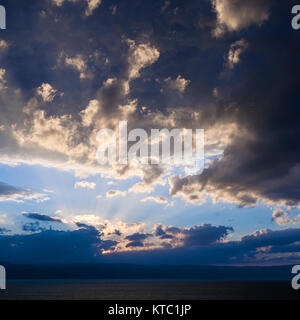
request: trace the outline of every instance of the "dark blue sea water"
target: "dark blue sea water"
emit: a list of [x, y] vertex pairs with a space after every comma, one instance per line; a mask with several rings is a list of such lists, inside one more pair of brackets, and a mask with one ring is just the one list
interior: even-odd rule
[[17, 300], [120, 300], [227, 300], [248, 299], [252, 300], [261, 299], [300, 299], [300, 291], [294, 291], [291, 287], [290, 282], [232, 282], [224, 281], [212, 282], [185, 280], [179, 281], [165, 280], [154, 281], [156, 280], [26, 280], [22, 281], [18, 280], [16, 281], [8, 281], [7, 286], [7, 290], [0, 290], [0, 299]]

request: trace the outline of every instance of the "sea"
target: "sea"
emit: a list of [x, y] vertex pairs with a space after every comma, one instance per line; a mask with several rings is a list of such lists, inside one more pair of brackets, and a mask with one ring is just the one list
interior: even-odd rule
[[290, 282], [286, 281], [214, 281], [184, 280], [92, 280], [63, 280], [13, 280], [7, 281], [7, 290], [0, 290], [0, 300], [112, 300], [116, 301], [129, 300], [234, 300], [300, 300], [300, 291], [293, 290]]

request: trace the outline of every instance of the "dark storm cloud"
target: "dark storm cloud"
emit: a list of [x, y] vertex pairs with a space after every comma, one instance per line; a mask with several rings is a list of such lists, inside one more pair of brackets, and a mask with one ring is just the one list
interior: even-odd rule
[[37, 220], [45, 222], [55, 222], [62, 223], [62, 220], [58, 218], [49, 216], [50, 215], [35, 213], [26, 213], [22, 215], [30, 219]]
[[11, 231], [5, 228], [0, 228], [0, 235], [2, 235], [10, 232]]
[[118, 241], [110, 240], [103, 240], [101, 243], [101, 250], [111, 250], [113, 251], [118, 243], [119, 243]]
[[101, 254], [102, 244], [106, 249], [115, 243], [111, 243], [109, 244], [101, 241], [99, 234], [96, 230], [86, 229], [81, 229], [76, 231], [54, 231], [50, 230], [28, 235], [2, 236], [0, 238], [0, 260], [21, 263], [34, 263], [43, 264], [85, 262], [93, 261], [97, 255]]
[[133, 234], [129, 236], [126, 237], [126, 240], [133, 241], [142, 241], [152, 236], [150, 234], [146, 234], [136, 233], [134, 234]]
[[[125, 39], [133, 39], [140, 43], [151, 43], [162, 51], [161, 61], [147, 71], [150, 81], [143, 79], [136, 79], [132, 91], [132, 96], [141, 100], [141, 104], [156, 108], [173, 107], [173, 103], [178, 104], [178, 98], [171, 94], [163, 97], [160, 92], [161, 85], [154, 81], [156, 77], [162, 81], [170, 76], [173, 80], [179, 75], [192, 80], [186, 105], [195, 104], [200, 95], [206, 97], [203, 102], [212, 99], [212, 91], [218, 82], [215, 76], [221, 69], [224, 52], [216, 48], [210, 31], [215, 21], [210, 2], [197, 2], [175, 1], [162, 13], [161, 9], [166, 2], [162, 0], [140, 3], [134, 0], [118, 4], [118, 15], [112, 16], [109, 1], [103, 1], [98, 11], [89, 17], [82, 17], [83, 5], [80, 1], [76, 3], [67, 2], [61, 7], [51, 5], [51, 1], [42, 1], [30, 0], [23, 2], [13, 0], [3, 2], [9, 10], [9, 28], [2, 34], [7, 41], [13, 40], [1, 57], [2, 67], [6, 69], [10, 80], [14, 85], [21, 88], [25, 99], [30, 97], [33, 90], [43, 83], [50, 83], [61, 92], [64, 92], [64, 99], [56, 99], [56, 105], [51, 104], [47, 105], [47, 111], [51, 114], [60, 114], [68, 112], [79, 112], [83, 106], [86, 106], [91, 98], [97, 96], [103, 101], [103, 112], [110, 113], [116, 110], [114, 106], [124, 98], [122, 81], [128, 77], [128, 45]], [[63, 60], [67, 57], [72, 58], [80, 55], [93, 76], [82, 81], [74, 68], [66, 67]], [[99, 86], [109, 78], [119, 78], [117, 82], [107, 90], [99, 90]], [[219, 56], [221, 64], [208, 63], [207, 59], [213, 61], [212, 52]], [[203, 77], [194, 68], [202, 70]], [[177, 63], [182, 60], [187, 61], [183, 64]], [[105, 63], [107, 57], [109, 62]]]
[[162, 225], [157, 225], [154, 232], [155, 236], [157, 236], [161, 239], [173, 239], [174, 237], [173, 235], [169, 234], [164, 230]]
[[266, 230], [252, 234], [253, 235], [246, 236], [242, 238], [242, 243], [249, 247], [258, 247], [275, 246], [279, 246], [288, 245], [299, 241], [300, 239], [300, 229], [284, 229], [286, 230], [282, 230], [276, 231]]
[[144, 247], [144, 243], [140, 241], [133, 241], [129, 243], [126, 245], [127, 248], [131, 248]]
[[208, 224], [201, 226], [197, 226], [183, 232], [184, 235], [186, 236], [184, 240], [184, 246], [188, 248], [189, 248], [200, 246], [211, 245], [223, 239], [225, 239], [230, 232], [233, 232], [233, 228], [221, 226], [217, 227], [212, 226]]
[[[199, 176], [179, 178], [175, 178], [172, 182], [171, 194], [184, 195], [188, 198], [191, 193], [206, 191], [213, 194], [218, 198], [236, 202], [241, 205], [255, 205], [258, 199], [262, 199], [277, 203], [281, 202], [291, 205], [299, 204], [300, 176], [300, 146], [298, 142], [300, 137], [298, 97], [298, 75], [300, 71], [300, 66], [298, 57], [300, 33], [293, 30], [290, 25], [291, 17], [290, 11], [295, 2], [291, 1], [280, 2], [271, 0], [270, 15], [267, 21], [258, 28], [252, 29], [243, 35], [247, 43], [247, 48], [241, 60], [235, 69], [223, 79], [218, 88], [218, 114], [225, 118], [232, 118], [238, 124], [240, 129], [235, 139], [226, 147], [223, 158], [216, 161]], [[234, 3], [244, 3], [242, 0]]]
[[[207, 110], [213, 105], [213, 89], [217, 86], [219, 81], [217, 75], [222, 69], [224, 51], [228, 45], [222, 41], [216, 45], [215, 39], [211, 36], [211, 31], [215, 24], [215, 16], [210, 1], [183, 1], [171, 1], [169, 6], [162, 13], [161, 8], [165, 5], [165, 1], [157, 1], [140, 4], [135, 1], [130, 1], [131, 5], [136, 7], [140, 15], [135, 17], [135, 22], [143, 31], [133, 37], [141, 39], [145, 33], [161, 53], [159, 61], [151, 67], [151, 72], [146, 79], [136, 79], [131, 93], [140, 100], [142, 104], [148, 106], [154, 111], [180, 107], [184, 106], [185, 111], [202, 108], [208, 111], [202, 117], [208, 117], [214, 110]], [[182, 96], [171, 91], [165, 90], [161, 92], [167, 78], [176, 79], [179, 75], [191, 82]], [[190, 123], [181, 119], [182, 123], [189, 127]], [[129, 15], [130, 6], [125, 10]], [[129, 27], [130, 33], [132, 25], [130, 23]]]
[[[210, 35], [216, 19], [210, 1], [198, 2], [174, 1], [162, 11], [166, 1], [159, 0], [145, 3], [133, 0], [117, 4], [117, 15], [112, 15], [110, 1], [103, 1], [100, 7], [89, 17], [84, 16], [85, 1], [65, 1], [62, 6], [56, 6], [53, 1], [43, 1], [29, 0], [20, 5], [18, 0], [3, 2], [10, 13], [9, 19], [11, 27], [2, 34], [8, 45], [0, 56], [0, 64], [6, 71], [5, 77], [8, 89], [0, 95], [0, 99], [4, 107], [0, 111], [6, 131], [0, 132], [2, 154], [19, 162], [30, 162], [63, 167], [66, 162], [89, 166], [91, 162], [87, 155], [93, 155], [95, 145], [88, 145], [95, 140], [91, 130], [114, 126], [117, 120], [126, 119], [126, 111], [121, 112], [120, 105], [137, 103], [137, 108], [131, 116], [129, 127], [138, 123], [147, 128], [154, 122], [145, 119], [139, 107], [146, 106], [154, 119], [158, 112], [170, 110], [177, 115], [176, 126], [191, 126], [189, 112], [199, 108], [203, 116], [203, 126], [207, 126], [206, 121], [215, 111], [213, 104], [213, 90], [219, 83], [218, 75], [222, 70], [224, 53], [229, 44], [225, 41], [220, 41], [216, 46], [215, 39]], [[189, 83], [184, 94], [180, 94], [161, 90], [167, 79], [183, 79]], [[141, 174], [146, 184], [154, 184], [163, 175], [163, 170], [156, 165]], [[48, 84], [56, 91], [53, 100], [43, 101], [36, 94], [36, 89], [43, 84]], [[82, 113], [91, 100], [98, 100], [100, 109], [89, 109], [90, 119], [85, 127], [80, 124]], [[151, 51], [144, 50], [142, 58], [133, 54], [140, 44]], [[66, 144], [54, 142], [58, 136], [66, 136]], [[117, 175], [126, 175], [128, 170], [125, 167], [118, 169]], [[28, 111], [25, 115], [22, 108], [29, 105]], [[82, 150], [83, 154], [78, 155], [78, 150]], [[83, 145], [88, 147], [84, 150]]]
[[29, 223], [25, 224], [22, 226], [22, 230], [26, 232], [32, 232], [32, 233], [45, 231], [47, 229], [43, 227], [42, 228], [39, 222], [35, 222], [33, 223]]
[[101, 114], [106, 117], [115, 116], [119, 113], [118, 107], [122, 102], [126, 101], [125, 80], [120, 80], [116, 81], [113, 81], [111, 85], [104, 86], [98, 91], [97, 98], [98, 100], [101, 104]]
[[[49, 114], [63, 114], [67, 112], [79, 112], [83, 106], [87, 105], [91, 97], [95, 97], [97, 91], [102, 82], [118, 73], [123, 61], [120, 61], [122, 49], [125, 57], [126, 44], [122, 42], [122, 32], [113, 26], [107, 6], [102, 6], [96, 16], [86, 17], [82, 16], [82, 8], [81, 1], [74, 3], [67, 2], [63, 7], [57, 7], [47, 0], [38, 1], [34, 0], [21, 1], [17, 0], [3, 1], [7, 9], [8, 29], [2, 34], [2, 38], [8, 41], [10, 45], [1, 55], [1, 67], [7, 70], [7, 75], [10, 85], [21, 89], [24, 100], [30, 99], [33, 90], [43, 83], [52, 83], [59, 91], [64, 93], [64, 99], [56, 99], [56, 104], [47, 104], [46, 108]], [[90, 76], [84, 82], [80, 79], [79, 74], [74, 68], [65, 66], [65, 58], [75, 58], [79, 54], [82, 58], [87, 68], [86, 73], [92, 73], [97, 80], [95, 82]], [[108, 56], [112, 63], [107, 67], [104, 62]], [[110, 74], [110, 66], [117, 71]], [[99, 25], [99, 18], [104, 23]]]
[[125, 240], [131, 241], [126, 245], [127, 248], [134, 247], [144, 247], [144, 241], [152, 236], [153, 235], [149, 234], [136, 233], [131, 235], [130, 235], [125, 238]]
[[13, 186], [7, 184], [3, 182], [0, 182], [0, 195], [10, 195], [19, 194], [23, 192], [24, 192], [24, 190], [17, 188]]
[[108, 235], [112, 235], [121, 236], [122, 235], [121, 231], [116, 229], [113, 233], [112, 233]]
[[166, 227], [162, 225], [157, 225], [154, 232], [156, 236], [163, 236], [167, 234], [177, 234], [181, 232], [181, 229], [176, 227]]
[[195, 226], [191, 228], [186, 228], [168, 227], [161, 225], [156, 225], [154, 232], [154, 235], [158, 237], [162, 240], [174, 240], [178, 239], [182, 242], [181, 246], [188, 248], [211, 245], [216, 243], [223, 239], [225, 239], [230, 233], [234, 231], [231, 227], [220, 226], [216, 227], [209, 224], [207, 224], [200, 226]]
[[108, 262], [126, 262], [138, 261], [139, 263], [160, 264], [164, 263], [169, 264], [176, 264], [181, 263], [190, 264], [230, 264], [228, 265], [241, 264], [288, 264], [299, 263], [299, 243], [300, 229], [284, 229], [286, 230], [276, 231], [267, 230], [256, 232], [256, 233], [245, 237], [239, 241], [232, 241], [217, 243], [189, 248], [185, 247], [169, 249], [170, 248], [151, 251], [151, 254], [147, 251], [115, 253], [105, 257]]
[[[39, 229], [39, 222], [27, 226], [25, 230], [38, 233], [23, 235], [0, 235], [0, 261], [4, 261], [16, 263], [29, 263], [34, 264], [88, 262], [98, 261], [107, 262], [122, 262], [159, 264], [163, 263], [172, 264], [184, 263], [199, 264], [262, 264], [275, 263], [282, 264], [299, 262], [299, 249], [300, 229], [287, 229], [278, 231], [262, 230], [244, 237], [239, 241], [219, 242], [232, 228], [204, 226], [187, 231], [190, 235], [181, 247], [173, 248], [167, 246], [163, 249], [154, 249], [131, 252], [116, 252], [112, 254], [101, 255], [101, 250], [113, 251], [119, 242], [111, 240], [102, 240], [100, 231], [90, 228], [84, 228], [74, 231], [59, 231]], [[126, 248], [147, 248], [142, 240], [129, 242]]]
[[78, 228], [83, 229], [94, 231], [97, 231], [97, 229], [93, 226], [78, 222], [77, 221], [76, 225]]
[[21, 202], [25, 199], [40, 201], [45, 201], [49, 199], [47, 195], [42, 193], [33, 192], [32, 190], [21, 188], [15, 187], [3, 182], [0, 182], [0, 202], [11, 201]]

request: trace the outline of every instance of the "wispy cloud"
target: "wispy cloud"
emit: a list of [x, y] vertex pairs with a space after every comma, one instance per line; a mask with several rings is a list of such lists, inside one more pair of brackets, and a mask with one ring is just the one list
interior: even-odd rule
[[116, 190], [110, 190], [106, 193], [106, 197], [109, 198], [121, 197], [125, 197], [127, 193], [126, 191]]
[[164, 197], [156, 197], [150, 196], [145, 198], [144, 198], [140, 201], [143, 202], [154, 202], [160, 204], [164, 204], [168, 203], [168, 200]]
[[90, 189], [92, 190], [96, 188], [96, 183], [92, 182], [84, 181], [78, 181], [80, 182], [76, 182], [74, 186], [76, 188], [83, 188]]

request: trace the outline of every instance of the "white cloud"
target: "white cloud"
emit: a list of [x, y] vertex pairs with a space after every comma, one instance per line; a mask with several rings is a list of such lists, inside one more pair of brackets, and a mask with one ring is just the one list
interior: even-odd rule
[[[59, 156], [71, 155], [70, 151], [76, 158], [76, 154], [83, 152], [84, 146], [76, 144], [71, 147], [72, 142], [76, 137], [76, 133], [78, 126], [75, 121], [74, 123], [71, 116], [65, 115], [58, 117], [53, 116], [47, 117], [45, 110], [34, 110], [34, 104], [31, 106], [26, 105], [24, 112], [28, 113], [30, 120], [26, 123], [31, 130], [24, 132], [21, 130], [14, 130], [13, 133], [20, 146], [26, 149], [30, 148], [35, 149], [42, 148], [46, 150], [62, 154]], [[33, 155], [38, 150], [32, 152]]]
[[57, 90], [53, 88], [50, 84], [46, 83], [43, 83], [37, 88], [36, 93], [37, 91], [37, 95], [41, 96], [44, 102], [52, 102], [55, 97], [57, 93]]
[[90, 190], [95, 189], [96, 185], [97, 184], [93, 182], [83, 181], [79, 181], [81, 182], [76, 182], [74, 186], [76, 188], [81, 188], [92, 189]]
[[86, 108], [80, 112], [81, 118], [82, 116], [82, 124], [86, 127], [90, 126], [93, 122], [93, 119], [98, 112], [99, 110], [99, 102], [96, 100], [91, 100]]
[[80, 79], [84, 79], [87, 78], [86, 69], [87, 69], [86, 64], [84, 60], [81, 55], [80, 56], [79, 54], [74, 57], [65, 57], [65, 64], [73, 68], [74, 69], [79, 72], [80, 78]]
[[7, 222], [7, 214], [1, 214], [0, 217], [0, 224], [6, 224]]
[[0, 195], [0, 202], [13, 202], [22, 203], [25, 201], [34, 201], [38, 203], [42, 203], [50, 200], [50, 197], [47, 195], [42, 193], [38, 193], [27, 191], [20, 191], [19, 193], [4, 195]]
[[6, 49], [8, 46], [8, 42], [2, 39], [0, 41], [0, 49]]
[[240, 30], [248, 27], [254, 24], [256, 25], [260, 25], [268, 19], [269, 15], [269, 2], [260, 0], [212, 0], [213, 7], [216, 12], [217, 16], [217, 25], [214, 31], [215, 36], [219, 37], [227, 31], [231, 32]]
[[[161, 184], [161, 177], [165, 175], [167, 169], [156, 166], [145, 166], [137, 164], [108, 166], [100, 166], [96, 160], [96, 154], [99, 144], [96, 139], [96, 134], [100, 128], [115, 128], [120, 120], [127, 120], [129, 128], [137, 125], [138, 101], [129, 99], [128, 94], [130, 80], [140, 75], [140, 70], [156, 61], [159, 56], [158, 50], [149, 44], [140, 44], [130, 41], [128, 56], [123, 69], [127, 69], [128, 73], [124, 74], [120, 79], [110, 78], [103, 83], [97, 94], [79, 114], [65, 112], [57, 114], [43, 110], [43, 105], [35, 95], [27, 103], [17, 104], [20, 111], [25, 104], [22, 112], [18, 115], [17, 119], [21, 124], [13, 122], [9, 130], [3, 130], [7, 136], [8, 144], [11, 146], [0, 155], [0, 162], [18, 164], [24, 163], [33, 165], [37, 164], [75, 172], [76, 176], [83, 180], [94, 174], [102, 174], [106, 177], [117, 179], [125, 179], [131, 177], [138, 177], [142, 179], [141, 183], [134, 186], [130, 192], [152, 192], [155, 185]], [[139, 119], [143, 128], [166, 126], [176, 126], [182, 117], [177, 115], [181, 112], [177, 110], [166, 114], [158, 112], [152, 114], [148, 113]], [[39, 97], [45, 101], [52, 101], [58, 92], [50, 84], [44, 83], [37, 89]], [[71, 60], [62, 52], [59, 63], [69, 63], [70, 67], [74, 68], [79, 71], [83, 71], [85, 64], [83, 58]], [[197, 126], [200, 118], [196, 117], [189, 124]], [[192, 117], [194, 113], [187, 113]]]
[[272, 220], [276, 222], [279, 225], [284, 225], [288, 224], [292, 222], [288, 217], [288, 213], [280, 209], [276, 209], [273, 213], [272, 216]]
[[239, 63], [241, 54], [244, 52], [248, 45], [244, 39], [240, 39], [242, 40], [237, 41], [230, 46], [230, 49], [228, 55], [228, 62], [227, 62], [229, 69], [233, 69], [235, 65]]
[[73, 218], [73, 222], [76, 223], [83, 223], [89, 225], [95, 226], [100, 225], [102, 221], [100, 217], [92, 214], [88, 215], [88, 214], [86, 215], [78, 215]]
[[102, 0], [52, 0], [52, 3], [55, 5], [60, 7], [65, 2], [70, 2], [75, 3], [81, 1], [82, 1], [86, 2], [87, 6], [86, 10], [85, 11], [85, 15], [88, 16], [92, 15], [95, 9], [97, 9], [101, 4]]
[[[52, 0], [53, 3], [58, 6], [61, 6], [65, 0]], [[73, 2], [75, 2], [74, 0]]]
[[6, 81], [5, 77], [6, 73], [6, 70], [2, 68], [0, 68], [0, 90], [4, 90], [7, 89], [6, 85]]
[[300, 214], [294, 218], [294, 222], [296, 223], [300, 223]]
[[88, 6], [85, 12], [85, 15], [88, 16], [92, 15], [95, 9], [97, 9], [101, 4], [102, 0], [87, 0], [88, 4]]
[[135, 194], [142, 193], [150, 193], [154, 191], [154, 189], [153, 185], [144, 183], [145, 182], [141, 182], [137, 183], [130, 188], [128, 192], [131, 193], [137, 193]]
[[190, 83], [192, 81], [184, 79], [181, 75], [177, 75], [179, 76], [175, 79], [172, 79], [169, 77], [164, 80], [164, 81], [169, 89], [171, 89], [177, 91], [181, 93], [185, 93], [184, 92]]
[[160, 56], [160, 52], [154, 47], [148, 44], [141, 44], [137, 45], [134, 40], [128, 40], [129, 48], [130, 48], [129, 52], [129, 56], [128, 60], [129, 64], [129, 79], [134, 79], [139, 77], [140, 75], [140, 70], [149, 66], [156, 62], [159, 58]]
[[108, 198], [121, 197], [119, 196], [123, 197], [126, 196], [127, 192], [126, 191], [114, 190], [110, 190], [106, 193], [106, 197]]
[[166, 198], [162, 197], [156, 197], [151, 196], [147, 197], [141, 200], [141, 202], [154, 202], [160, 204], [164, 204], [168, 203], [168, 200]]

